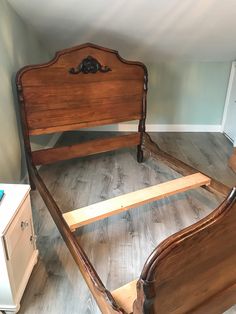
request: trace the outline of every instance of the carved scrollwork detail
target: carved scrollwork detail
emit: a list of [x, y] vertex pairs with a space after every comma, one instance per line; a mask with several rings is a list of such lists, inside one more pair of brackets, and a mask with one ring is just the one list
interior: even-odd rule
[[69, 73], [74, 74], [78, 74], [81, 72], [85, 74], [91, 73], [95, 73], [100, 72], [105, 73], [111, 71], [111, 68], [107, 67], [109, 66], [104, 66], [99, 63], [97, 59], [96, 59], [91, 56], [89, 56], [87, 57], [81, 61], [81, 62], [77, 67], [71, 68], [69, 69]]

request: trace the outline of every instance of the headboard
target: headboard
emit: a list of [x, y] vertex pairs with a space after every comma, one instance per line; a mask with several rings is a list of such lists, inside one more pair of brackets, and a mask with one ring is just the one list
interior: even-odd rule
[[[25, 141], [27, 150], [31, 153], [29, 139], [29, 135], [37, 135], [74, 130], [134, 120], [139, 120], [139, 136], [135, 138], [135, 144], [141, 145], [141, 136], [145, 129], [146, 103], [147, 81], [147, 71], [145, 65], [139, 62], [126, 61], [120, 57], [117, 51], [105, 48], [89, 43], [67, 49], [57, 52], [52, 61], [43, 64], [23, 67], [17, 74], [16, 81], [22, 117]], [[36, 160], [39, 165], [42, 160]], [[55, 158], [48, 161], [53, 162]]]

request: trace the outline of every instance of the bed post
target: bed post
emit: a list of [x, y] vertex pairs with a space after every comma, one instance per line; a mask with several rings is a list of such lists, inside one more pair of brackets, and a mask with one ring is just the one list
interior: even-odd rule
[[147, 100], [148, 82], [148, 74], [147, 69], [145, 65], [143, 65], [144, 71], [144, 84], [143, 88], [142, 107], [142, 117], [139, 121], [138, 131], [140, 132], [140, 143], [137, 147], [137, 161], [140, 163], [144, 162], [143, 161], [143, 150], [142, 146], [143, 142], [144, 134], [146, 130], [145, 126], [146, 114]]
[[18, 80], [18, 74], [16, 77], [16, 85], [17, 89], [18, 99], [20, 105], [21, 123], [23, 135], [24, 145], [25, 156], [27, 167], [30, 185], [31, 186], [31, 190], [35, 190], [36, 188], [35, 184], [30, 174], [29, 167], [30, 167], [29, 163], [33, 164], [32, 163], [32, 157], [30, 141], [29, 135], [26, 118], [25, 113], [24, 104], [24, 100], [22, 92], [22, 87]]

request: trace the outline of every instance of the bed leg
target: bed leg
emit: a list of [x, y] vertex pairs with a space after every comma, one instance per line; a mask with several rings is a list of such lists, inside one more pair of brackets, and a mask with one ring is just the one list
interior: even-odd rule
[[137, 149], [137, 159], [138, 163], [142, 163], [143, 161], [143, 151], [140, 144], [139, 146], [138, 144]]

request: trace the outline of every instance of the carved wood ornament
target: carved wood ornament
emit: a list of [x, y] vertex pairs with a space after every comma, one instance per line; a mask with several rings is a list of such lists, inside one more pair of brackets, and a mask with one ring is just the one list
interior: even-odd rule
[[97, 59], [96, 59], [91, 56], [89, 56], [87, 57], [81, 61], [81, 62], [77, 67], [71, 68], [69, 69], [69, 73], [74, 74], [78, 74], [81, 72], [85, 74], [91, 73], [95, 73], [100, 72], [105, 73], [111, 71], [111, 70], [112, 69], [107, 66], [102, 66]]

